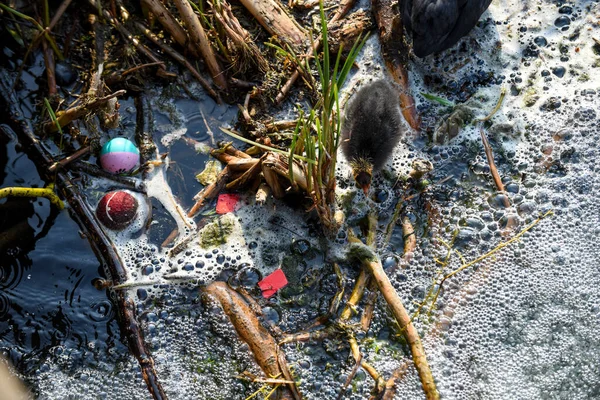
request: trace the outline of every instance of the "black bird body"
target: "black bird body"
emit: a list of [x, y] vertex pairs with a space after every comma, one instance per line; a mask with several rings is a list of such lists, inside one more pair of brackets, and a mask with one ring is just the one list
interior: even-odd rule
[[459, 39], [468, 34], [478, 21], [483, 12], [489, 7], [491, 0], [405, 0], [403, 4], [402, 17], [406, 30], [412, 35], [414, 53], [419, 57], [424, 57], [430, 54], [447, 49], [455, 45]]
[[398, 92], [387, 82], [383, 80], [378, 80], [363, 87], [357, 92], [346, 107], [341, 131], [342, 137], [342, 150], [345, 156], [351, 164], [356, 181], [367, 194], [373, 172], [381, 169], [391, 155], [405, 130], [402, 121]]

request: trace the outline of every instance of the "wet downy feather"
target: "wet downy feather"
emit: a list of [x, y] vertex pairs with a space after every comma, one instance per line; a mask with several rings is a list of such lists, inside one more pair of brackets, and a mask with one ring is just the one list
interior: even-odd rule
[[404, 133], [405, 129], [402, 122], [398, 93], [392, 85], [384, 80], [379, 80], [362, 87], [351, 100], [345, 109], [342, 131], [342, 149], [345, 156], [350, 161], [356, 181], [365, 189], [369, 186], [372, 173], [380, 170], [392, 154], [396, 145]]

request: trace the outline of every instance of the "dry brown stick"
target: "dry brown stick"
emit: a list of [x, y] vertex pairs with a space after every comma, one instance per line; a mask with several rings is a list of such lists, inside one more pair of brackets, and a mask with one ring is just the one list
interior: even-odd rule
[[49, 47], [47, 42], [45, 38], [42, 38], [42, 47], [44, 60], [46, 67], [46, 73], [48, 88], [48, 93], [49, 97], [54, 97], [57, 93], [56, 81], [55, 68], [55, 63], [54, 54], [53, 50]]
[[428, 400], [435, 400], [439, 399], [439, 395], [418, 333], [411, 321], [410, 317], [403, 305], [401, 300], [383, 269], [380, 259], [369, 247], [358, 244], [352, 244], [349, 252], [361, 261], [363, 267], [370, 271], [379, 289], [403, 332], [410, 347], [414, 364], [418, 372], [419, 376], [425, 395]]
[[[369, 286], [370, 293], [365, 305], [363, 314], [361, 318], [361, 326], [364, 332], [369, 330], [378, 294], [375, 283], [371, 282]], [[402, 220], [402, 230], [404, 241], [404, 258], [409, 259], [409, 255], [413, 253], [416, 248], [417, 243], [416, 238], [412, 224], [407, 216], [404, 216]]]
[[142, 69], [147, 68], [153, 66], [160, 66], [160, 65], [164, 66], [166, 64], [163, 62], [153, 62], [151, 63], [141, 64], [130, 68], [126, 70], [121, 73], [122, 77]]
[[396, 382], [402, 379], [406, 374], [408, 370], [409, 365], [407, 361], [403, 361], [401, 365], [393, 371], [392, 376], [388, 380], [385, 385], [384, 392], [380, 396], [376, 397], [381, 400], [393, 400], [396, 393]]
[[241, 158], [234, 155], [228, 153], [221, 149], [214, 149], [210, 151], [210, 155], [223, 163], [228, 165], [230, 163], [237, 163], [242, 160], [244, 160], [247, 158]]
[[227, 143], [223, 148], [224, 151], [228, 154], [241, 158], [251, 158], [251, 156], [240, 150], [234, 147], [232, 143]]
[[[355, 282], [355, 285], [347, 302], [345, 307], [340, 316], [341, 321], [347, 321], [352, 315], [363, 296], [364, 290], [369, 284], [370, 277], [365, 269], [361, 269], [360, 273]], [[373, 212], [368, 214], [368, 222], [369, 226], [366, 241], [367, 245], [371, 247], [375, 246], [376, 236], [377, 215]], [[361, 243], [352, 232], [350, 240], [351, 243]]]
[[[298, 66], [294, 72], [282, 87], [276, 97], [275, 102], [276, 104], [280, 104], [285, 98], [298, 78], [299, 78], [302, 70], [306, 70], [308, 64], [308, 60], [304, 60], [299, 67]], [[346, 0], [340, 4], [338, 11], [332, 20], [327, 24], [329, 28], [329, 25], [333, 22], [339, 21], [352, 6], [356, 0]], [[320, 49], [322, 44], [320, 40], [318, 40], [313, 42], [309, 55], [316, 53]]]
[[419, 129], [420, 123], [420, 119], [413, 98], [411, 94], [406, 66], [408, 64], [409, 46], [404, 37], [404, 33], [401, 13], [397, 0], [373, 0], [372, 5], [379, 30], [379, 34], [383, 56], [388, 70], [394, 79], [401, 87], [401, 91], [399, 96], [402, 109], [402, 113], [405, 119], [413, 129]]
[[196, 202], [190, 210], [187, 215], [189, 217], [193, 217], [199, 210], [203, 206], [205, 201], [214, 198], [222, 189], [225, 185], [231, 173], [227, 165], [219, 174], [217, 177], [217, 181], [211, 184], [206, 187], [193, 198]]
[[186, 67], [199, 82], [208, 93], [212, 97], [220, 104], [221, 100], [219, 96], [215, 91], [207, 80], [203, 78], [193, 65], [188, 62], [186, 58], [164, 42], [154, 34], [145, 26], [137, 21], [136, 26], [143, 32], [145, 36], [158, 46], [176, 61]]
[[59, 161], [53, 163], [48, 169], [49, 172], [52, 173], [59, 168], [62, 168], [68, 164], [89, 153], [91, 149], [89, 145], [78, 150], [71, 155]]
[[44, 124], [44, 131], [47, 133], [53, 133], [58, 131], [58, 126], [62, 127], [66, 126], [71, 122], [107, 104], [109, 100], [125, 94], [127, 90], [120, 90], [118, 91], [106, 96], [94, 99], [64, 111], [59, 111], [56, 115], [58, 125], [53, 120]]
[[378, 293], [376, 290], [376, 284], [370, 280], [368, 289], [371, 290], [366, 299], [364, 308], [363, 313], [361, 317], [361, 329], [365, 332], [369, 331], [372, 320], [374, 313], [376, 302], [378, 297]]
[[362, 298], [364, 293], [364, 290], [368, 283], [369, 279], [369, 275], [362, 270], [361, 271], [355, 282], [353, 289], [349, 298], [346, 303], [346, 305], [340, 315], [340, 320], [345, 321], [349, 320], [356, 311], [356, 307]]
[[176, 6], [181, 16], [187, 27], [192, 42], [202, 56], [215, 83], [221, 90], [227, 90], [227, 83], [221, 66], [217, 59], [206, 34], [206, 33], [188, 0], [174, 0]]
[[248, 304], [238, 293], [228, 287], [226, 283], [222, 282], [215, 282], [204, 288], [204, 293], [218, 302], [230, 320], [240, 338], [247, 343], [255, 358], [257, 363], [263, 371], [267, 377], [278, 377], [282, 376], [287, 380], [292, 381], [281, 391], [281, 395], [285, 398], [289, 398], [300, 399], [301, 397], [289, 371], [283, 371], [287, 368], [287, 363], [281, 353], [278, 345], [274, 339], [260, 323]]
[[142, 4], [148, 7], [148, 8], [161, 24], [171, 35], [174, 40], [183, 48], [197, 58], [200, 56], [197, 50], [191, 43], [187, 34], [183, 28], [164, 5], [160, 0], [141, 0]]
[[482, 126], [480, 126], [480, 133], [482, 142], [490, 170], [495, 184], [498, 190], [505, 193], [505, 188], [503, 184], [494, 161], [493, 152], [490, 145], [486, 135]]
[[410, 220], [407, 215], [402, 218], [402, 230], [404, 242], [404, 257], [409, 253], [414, 252], [417, 243], [415, 234], [414, 229]]
[[357, 0], [341, 0], [337, 10], [336, 11], [336, 12], [329, 22], [328, 21], [328, 26], [341, 20], [350, 10], [354, 5], [356, 1]]
[[270, 34], [277, 37], [297, 50], [303, 50], [304, 46], [308, 41], [306, 33], [296, 21], [293, 17], [288, 14], [279, 1], [273, 0], [239, 0], [243, 5]]
[[297, 120], [290, 120], [288, 121], [276, 121], [268, 123], [265, 124], [265, 128], [266, 128], [268, 132], [277, 132], [281, 130], [291, 129], [295, 128], [298, 122]]
[[256, 165], [259, 161], [259, 159], [255, 158], [246, 158], [242, 159], [240, 158], [236, 158], [227, 163], [228, 166], [232, 172], [246, 171], [250, 168]]

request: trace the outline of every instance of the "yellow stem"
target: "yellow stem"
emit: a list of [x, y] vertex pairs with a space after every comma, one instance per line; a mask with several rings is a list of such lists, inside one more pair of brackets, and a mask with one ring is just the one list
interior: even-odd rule
[[10, 197], [45, 197], [60, 210], [64, 209], [64, 204], [54, 192], [52, 183], [48, 187], [44, 188], [30, 188], [14, 187], [0, 188], [0, 198]]

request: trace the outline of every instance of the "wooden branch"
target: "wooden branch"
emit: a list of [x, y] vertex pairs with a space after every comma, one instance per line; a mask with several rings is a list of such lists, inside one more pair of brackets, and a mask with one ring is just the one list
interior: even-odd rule
[[308, 38], [306, 33], [292, 16], [288, 14], [279, 1], [275, 0], [239, 0], [243, 5], [270, 34], [278, 38], [289, 45], [296, 50], [300, 51], [304, 50], [304, 46], [308, 43]]
[[206, 34], [206, 33], [188, 0], [174, 0], [176, 6], [180, 14], [188, 29], [188, 32], [194, 46], [198, 48], [199, 53], [202, 54], [204, 60], [216, 85], [223, 90], [227, 90], [228, 86], [221, 66], [216, 57]]
[[359, 348], [357, 340], [353, 336], [349, 336], [349, 341], [351, 352], [356, 363], [360, 363], [362, 368], [371, 376], [376, 383], [376, 391], [379, 392], [384, 388], [385, 382], [382, 377], [376, 369], [371, 365], [362, 359], [362, 355]]
[[245, 158], [243, 159], [234, 157], [232, 160], [227, 163], [228, 166], [233, 172], [246, 171], [252, 167], [259, 163], [259, 159], [255, 158]]
[[62, 168], [72, 162], [83, 156], [88, 154], [90, 152], [91, 148], [89, 145], [78, 150], [71, 155], [66, 157], [61, 160], [54, 163], [48, 167], [48, 171], [51, 173], [55, 171], [58, 168]]
[[438, 400], [439, 396], [420, 338], [416, 329], [413, 324], [409, 315], [403, 305], [401, 300], [383, 269], [380, 259], [373, 251], [366, 246], [357, 244], [351, 246], [350, 252], [359, 258], [363, 267], [371, 273], [379, 289], [403, 332], [410, 347], [414, 364], [418, 372], [421, 383], [427, 400]]
[[231, 172], [227, 166], [218, 174], [216, 182], [215, 182], [207, 186], [194, 197], [194, 199], [196, 202], [190, 210], [187, 215], [189, 217], [193, 217], [200, 209], [204, 205], [205, 201], [216, 197], [225, 185], [230, 176]]
[[49, 47], [47, 42], [45, 38], [42, 38], [42, 44], [43, 56], [46, 67], [46, 73], [48, 89], [48, 96], [51, 98], [57, 94], [56, 78], [55, 69], [55, 63], [54, 54], [53, 50]]
[[[499, 192], [505, 192], [505, 188], [503, 184], [494, 161], [493, 151], [492, 150], [484, 130], [482, 126], [480, 126], [480, 134], [482, 142], [490, 170], [495, 184]], [[510, 206], [505, 204], [506, 207]]]
[[63, 127], [75, 120], [107, 104], [110, 100], [119, 96], [123, 96], [126, 92], [126, 90], [120, 90], [118, 91], [106, 96], [94, 99], [64, 111], [60, 111], [56, 114], [58, 125], [54, 121], [50, 121], [44, 124], [44, 131], [47, 133], [53, 133], [58, 131], [58, 126]]
[[47, 33], [49, 33], [60, 19], [72, 1], [73, 0], [64, 0], [56, 11], [55, 14], [49, 24], [45, 29]]
[[416, 248], [417, 244], [416, 237], [412, 224], [407, 216], [402, 217], [402, 229], [404, 244], [404, 256], [406, 257], [408, 253], [412, 253]]
[[358, 10], [343, 20], [332, 22], [330, 21], [328, 25], [328, 30], [330, 49], [330, 54], [337, 54], [341, 46], [346, 50], [351, 49], [353, 45], [361, 34], [372, 29], [374, 26], [374, 22], [370, 14], [364, 10]]
[[241, 295], [229, 288], [225, 282], [214, 282], [205, 288], [203, 292], [211, 298], [219, 303], [223, 310], [230, 320], [240, 338], [247, 343], [255, 358], [257, 363], [268, 378], [275, 378], [282, 377], [292, 382], [281, 388], [280, 395], [288, 399], [300, 399], [300, 395], [289, 371], [284, 371], [287, 367], [287, 362], [280, 356], [281, 352], [276, 341], [260, 323], [248, 304]]
[[372, 5], [375, 15], [378, 27], [382, 53], [388, 70], [392, 76], [395, 82], [399, 84], [401, 88], [400, 96], [400, 102], [404, 118], [413, 129], [418, 130], [420, 126], [420, 118], [417, 112], [414, 100], [410, 92], [410, 86], [408, 80], [408, 73], [406, 67], [408, 63], [408, 59], [410, 48], [404, 37], [404, 33], [402, 19], [402, 13], [396, 0], [373, 0]]

